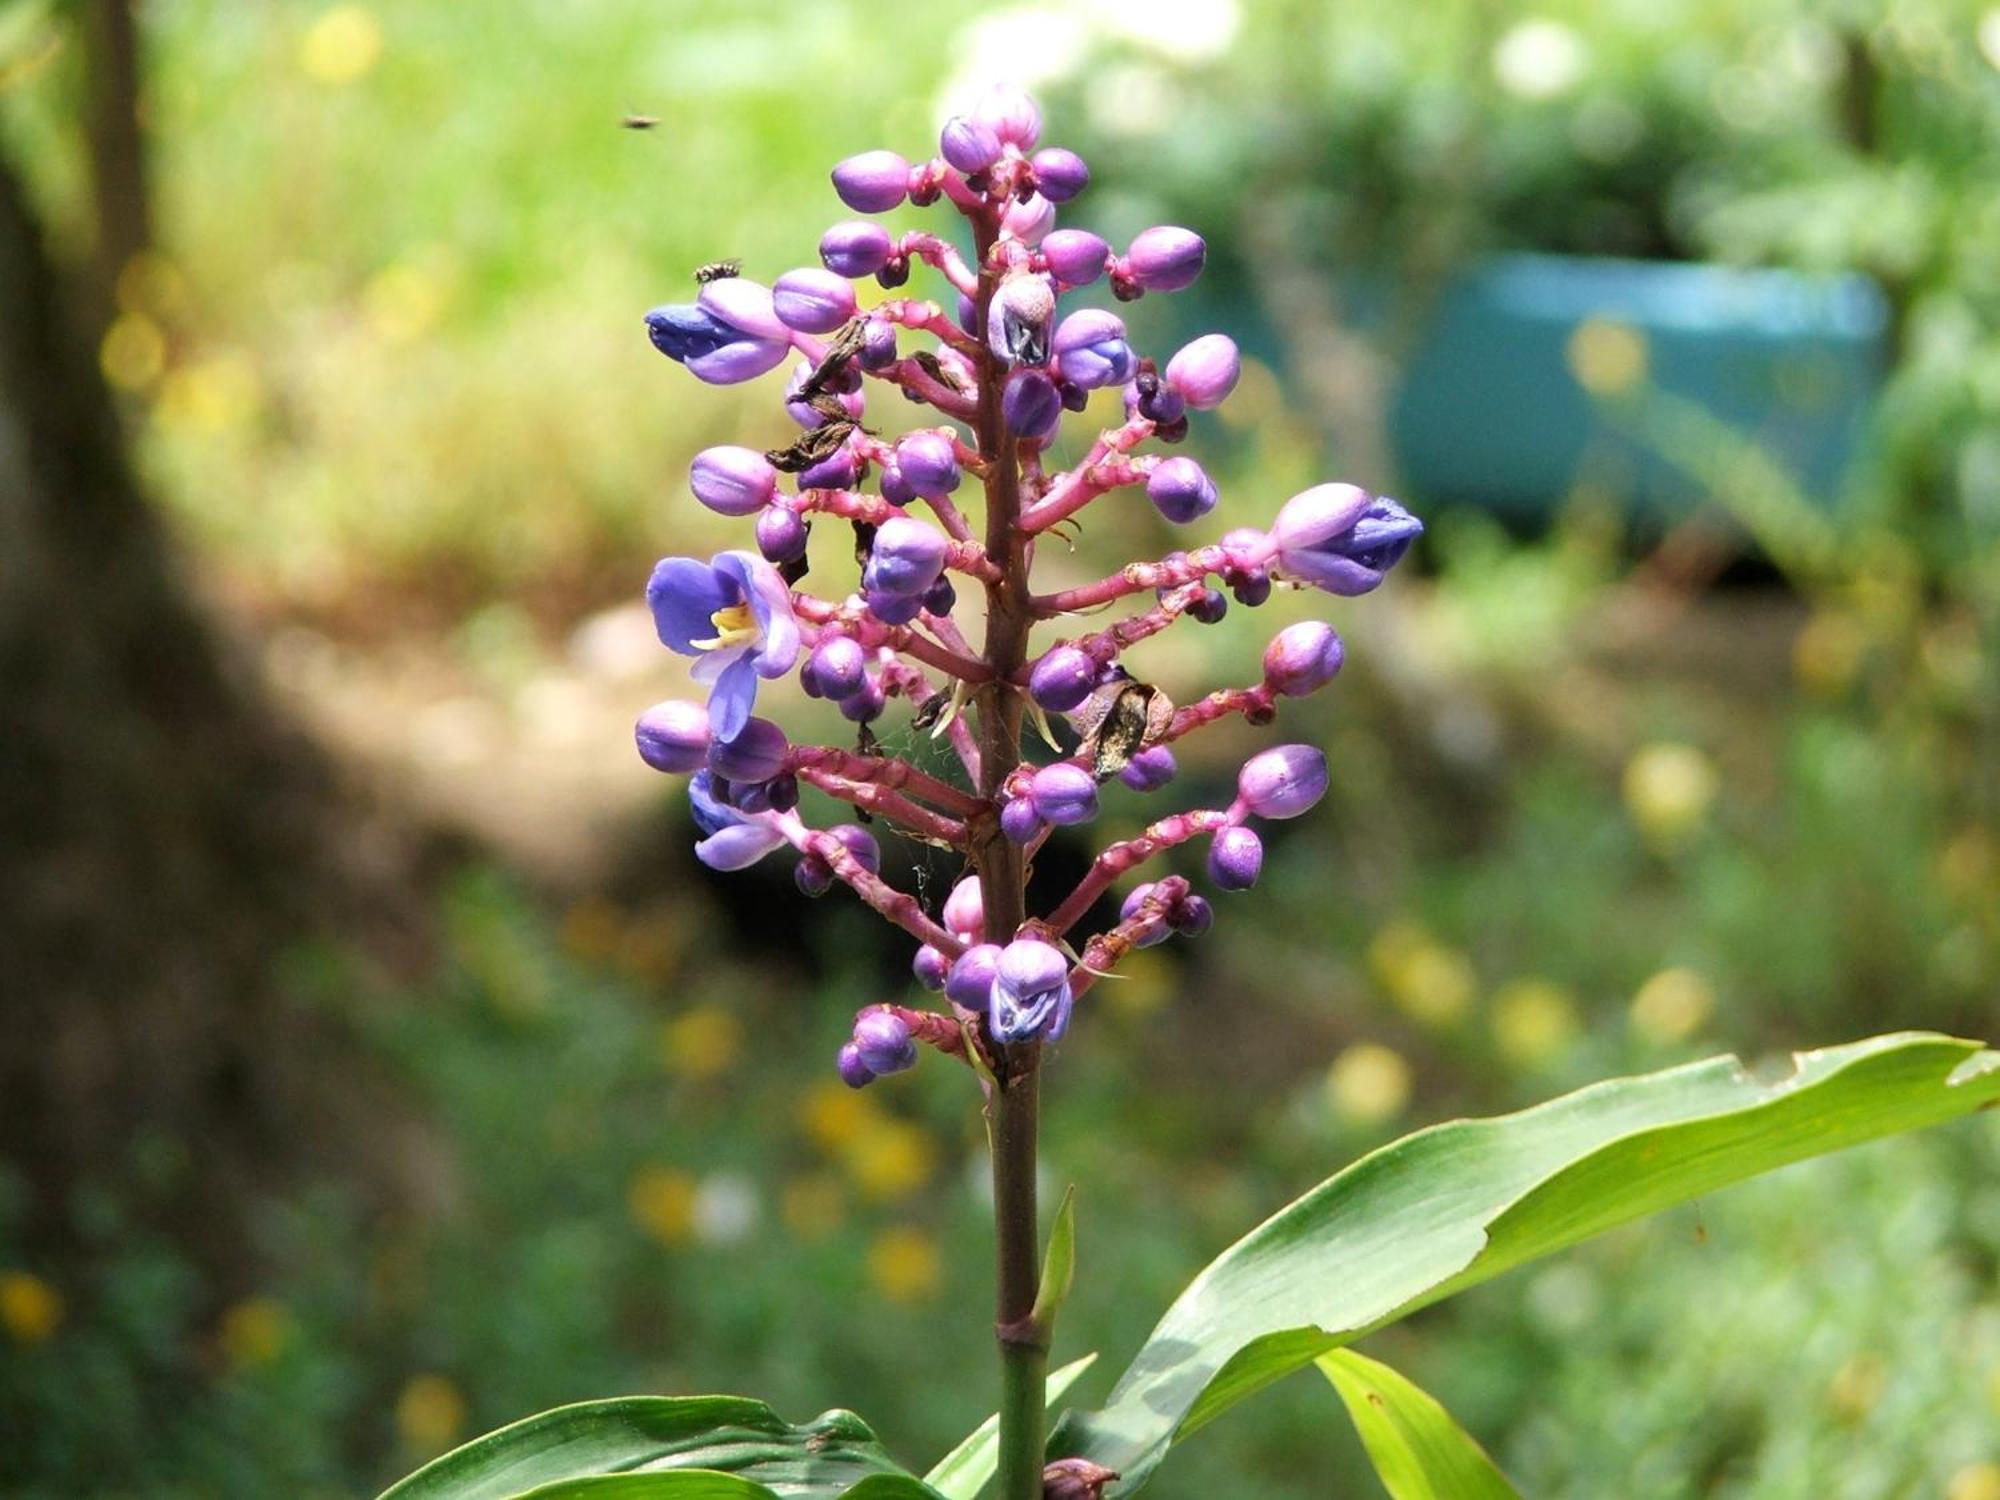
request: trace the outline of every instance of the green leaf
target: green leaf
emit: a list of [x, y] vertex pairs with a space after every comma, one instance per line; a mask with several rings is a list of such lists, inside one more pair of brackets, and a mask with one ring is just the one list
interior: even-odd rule
[[514, 1500], [775, 1500], [775, 1491], [729, 1473], [707, 1470], [681, 1470], [664, 1472], [596, 1475], [560, 1481], [520, 1493]]
[[1070, 1294], [1075, 1274], [1075, 1236], [1074, 1209], [1075, 1189], [1073, 1184], [1066, 1188], [1053, 1223], [1031, 1319], [1045, 1331], [1052, 1329], [1056, 1315]]
[[1623, 1222], [1798, 1160], [1963, 1115], [2000, 1099], [2000, 1056], [1970, 1041], [1906, 1032], [1801, 1055], [1784, 1078], [1756, 1079], [1729, 1057], [1594, 1086], [1516, 1115], [1443, 1124], [1414, 1134], [1365, 1157], [1279, 1212], [1209, 1264], [1168, 1311], [1100, 1410], [1065, 1419], [1051, 1451], [1084, 1456], [1124, 1474], [1115, 1494], [1136, 1491], [1170, 1445], [1255, 1391], [1321, 1355], [1415, 1310]]
[[[997, 1462], [998, 1413], [988, 1418], [925, 1476], [925, 1482], [948, 1500], [975, 1500], [993, 1475]], [[1052, 1405], [1099, 1357], [1092, 1352], [1049, 1374], [1046, 1385], [1046, 1400]]]
[[1457, 1424], [1439, 1402], [1392, 1368], [1343, 1348], [1321, 1356], [1317, 1363], [1344, 1402], [1375, 1468], [1393, 1500], [1521, 1500], [1517, 1492], [1478, 1443]]
[[737, 1396], [615, 1398], [556, 1408], [495, 1431], [437, 1459], [388, 1490], [381, 1500], [507, 1500], [542, 1487], [599, 1476], [629, 1477], [681, 1470], [719, 1471], [790, 1496], [835, 1497], [873, 1475], [905, 1480], [907, 1490], [876, 1489], [877, 1500], [922, 1496], [927, 1491], [889, 1458], [865, 1423], [849, 1411], [829, 1411], [805, 1426], [789, 1426], [764, 1403]]

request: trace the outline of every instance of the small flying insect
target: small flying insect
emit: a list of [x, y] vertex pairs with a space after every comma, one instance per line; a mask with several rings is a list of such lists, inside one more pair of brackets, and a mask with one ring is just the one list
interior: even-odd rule
[[621, 119], [622, 128], [635, 131], [651, 130], [661, 124], [658, 117], [627, 112]]
[[694, 279], [698, 285], [704, 285], [716, 281], [734, 278], [740, 275], [743, 263], [739, 258], [703, 264], [694, 271]]

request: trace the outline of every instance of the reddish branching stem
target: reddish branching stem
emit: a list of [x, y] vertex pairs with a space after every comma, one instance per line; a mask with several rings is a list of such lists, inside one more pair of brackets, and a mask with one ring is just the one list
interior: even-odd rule
[[1164, 851], [1201, 836], [1213, 834], [1233, 821], [1230, 813], [1216, 810], [1192, 810], [1163, 817], [1134, 838], [1110, 845], [1098, 855], [1086, 875], [1047, 920], [1047, 925], [1057, 936], [1065, 933], [1085, 916], [1093, 903], [1116, 879]]
[[984, 662], [957, 654], [906, 626], [889, 626], [876, 619], [857, 597], [839, 605], [802, 592], [793, 593], [794, 613], [803, 621], [818, 627], [835, 626], [867, 648], [885, 647], [906, 654], [966, 682], [979, 683], [992, 679], [992, 668]]
[[1071, 992], [1079, 997], [1099, 978], [1111, 973], [1129, 952], [1169, 920], [1171, 913], [1189, 895], [1190, 887], [1185, 877], [1169, 876], [1159, 881], [1129, 916], [1112, 928], [1095, 936], [1087, 943], [1070, 975]]
[[809, 770], [856, 784], [873, 784], [892, 791], [900, 791], [961, 818], [978, 815], [988, 809], [988, 804], [972, 794], [936, 779], [900, 758], [863, 755], [828, 746], [794, 746], [787, 760], [791, 769], [802, 773]]
[[1160, 460], [1155, 457], [1128, 461], [1125, 456], [1154, 431], [1154, 424], [1136, 416], [1118, 428], [1102, 433], [1081, 463], [1054, 479], [1039, 499], [1022, 513], [1022, 527], [1030, 534], [1038, 533], [1076, 513], [1097, 497], [1119, 487], [1143, 482]]
[[914, 896], [899, 891], [863, 865], [841, 840], [831, 834], [809, 828], [793, 813], [769, 815], [795, 849], [821, 860], [870, 907], [921, 942], [935, 947], [951, 959], [962, 953], [965, 946], [937, 923], [930, 919]]
[[1050, 594], [1034, 596], [1032, 603], [1036, 615], [1045, 618], [1065, 613], [1092, 609], [1142, 591], [1177, 588], [1223, 572], [1230, 559], [1221, 545], [1209, 545], [1177, 557], [1154, 562], [1129, 564], [1121, 571], [1097, 582]]

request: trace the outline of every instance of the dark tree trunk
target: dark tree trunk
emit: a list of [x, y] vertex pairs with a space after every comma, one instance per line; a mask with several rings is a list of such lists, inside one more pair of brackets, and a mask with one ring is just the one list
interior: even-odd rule
[[273, 958], [305, 935], [337, 929], [361, 910], [359, 881], [340, 862], [356, 831], [319, 756], [280, 721], [190, 600], [165, 537], [126, 465], [116, 415], [70, 312], [19, 178], [0, 160], [0, 633], [0, 1157], [29, 1180], [33, 1236], [62, 1236], [71, 1188], [122, 1179], [136, 1159], [182, 1163], [161, 1210], [213, 1265], [242, 1265], [243, 1210], [264, 1191], [326, 1166], [379, 1183], [385, 1137], [372, 1122], [339, 1023], [288, 1002], [272, 982]]

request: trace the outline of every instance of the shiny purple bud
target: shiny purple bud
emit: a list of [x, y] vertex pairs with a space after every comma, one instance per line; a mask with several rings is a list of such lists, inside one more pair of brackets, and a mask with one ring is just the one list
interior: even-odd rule
[[868, 723], [879, 717], [886, 707], [886, 692], [877, 679], [869, 678], [860, 689], [847, 697], [838, 701], [838, 708], [843, 717], [853, 723]]
[[708, 767], [715, 775], [735, 784], [756, 784], [768, 781], [782, 770], [791, 746], [781, 728], [770, 720], [751, 716], [733, 740], [712, 742], [707, 757]]
[[949, 165], [967, 176], [973, 176], [987, 171], [1001, 156], [1003, 144], [993, 126], [987, 122], [970, 116], [959, 115], [949, 119], [940, 132], [940, 154]]
[[1282, 506], [1269, 535], [1280, 567], [1287, 575], [1342, 596], [1362, 595], [1377, 587], [1423, 531], [1423, 524], [1394, 500], [1376, 497], [1350, 484], [1325, 484], [1300, 493]]
[[1220, 622], [1227, 615], [1228, 599], [1221, 591], [1213, 587], [1207, 587], [1186, 610], [1188, 617], [1202, 624], [1212, 625]]
[[1066, 380], [1059, 380], [1057, 384], [1058, 391], [1064, 410], [1073, 413], [1080, 413], [1087, 409], [1089, 397], [1089, 391]]
[[1033, 99], [1020, 90], [997, 84], [981, 98], [972, 111], [972, 118], [988, 126], [1004, 145], [1010, 145], [1023, 153], [1032, 151], [1039, 139], [1041, 127], [1040, 110]]
[[1261, 569], [1254, 569], [1243, 573], [1231, 579], [1231, 592], [1238, 602], [1248, 607], [1259, 607], [1268, 600], [1273, 588], [1273, 583], [1268, 573]]
[[841, 843], [861, 866], [870, 873], [878, 873], [881, 865], [880, 847], [873, 834], [858, 824], [847, 823], [834, 826], [827, 831]]
[[1262, 841], [1253, 830], [1239, 825], [1220, 830], [1211, 841], [1207, 864], [1209, 877], [1218, 888], [1228, 891], [1246, 890], [1254, 886], [1260, 874], [1263, 856]]
[[915, 1066], [918, 1058], [917, 1046], [907, 1023], [890, 1011], [873, 1008], [855, 1019], [852, 1042], [863, 1064], [875, 1075], [882, 1076], [904, 1071]]
[[916, 494], [932, 498], [943, 496], [956, 490], [961, 482], [961, 472], [953, 442], [949, 437], [937, 432], [919, 432], [903, 438], [896, 446], [896, 463], [902, 477]]
[[1037, 661], [1030, 674], [1029, 689], [1031, 696], [1040, 707], [1051, 712], [1068, 712], [1083, 702], [1096, 685], [1099, 664], [1088, 654], [1073, 646], [1059, 645], [1050, 649]]
[[957, 601], [956, 590], [948, 575], [941, 575], [925, 594], [921, 602], [923, 610], [935, 616], [944, 616], [951, 612]]
[[1217, 502], [1217, 489], [1199, 462], [1185, 457], [1173, 457], [1162, 461], [1149, 477], [1146, 486], [1147, 496], [1165, 519], [1176, 524], [1186, 524], [1201, 518], [1213, 510]]
[[987, 1005], [1001, 948], [993, 944], [978, 944], [967, 949], [953, 964], [945, 982], [944, 991], [948, 999], [968, 1009], [984, 1010]]
[[1177, 762], [1170, 748], [1164, 745], [1156, 745], [1142, 750], [1131, 758], [1119, 773], [1119, 779], [1126, 787], [1139, 792], [1150, 792], [1166, 786], [1177, 774]]
[[854, 487], [859, 478], [859, 463], [851, 449], [843, 446], [828, 458], [800, 472], [796, 481], [800, 490], [819, 489], [845, 490]]
[[1241, 359], [1237, 345], [1225, 334], [1210, 334], [1195, 339], [1175, 353], [1167, 365], [1165, 379], [1168, 386], [1183, 398], [1188, 406], [1198, 409], [1211, 409], [1220, 405], [1237, 385], [1241, 372]]
[[742, 447], [725, 445], [704, 449], [695, 457], [690, 470], [690, 487], [699, 502], [721, 515], [737, 517], [753, 514], [771, 502], [776, 492], [777, 471], [761, 453]]
[[1044, 445], [1058, 430], [1063, 407], [1054, 383], [1041, 370], [1018, 370], [1010, 377], [1003, 395], [1003, 413], [1008, 427], [1017, 438]]
[[875, 1075], [862, 1058], [858, 1047], [852, 1041], [840, 1047], [837, 1060], [837, 1070], [842, 1081], [850, 1088], [859, 1089], [874, 1081]]
[[863, 600], [870, 613], [883, 624], [894, 626], [905, 625], [915, 620], [923, 609], [923, 596], [908, 596], [864, 589]]
[[1044, 822], [1059, 826], [1079, 824], [1093, 819], [1098, 813], [1098, 793], [1096, 784], [1089, 772], [1069, 762], [1057, 762], [1036, 770], [1029, 783], [1029, 794], [1037, 814]]
[[876, 532], [862, 577], [862, 586], [867, 593], [919, 599], [941, 575], [949, 543], [943, 534], [930, 524], [908, 516], [896, 516], [883, 523]]
[[1330, 625], [1317, 621], [1307, 621], [1288, 626], [1272, 639], [1263, 656], [1264, 679], [1280, 694], [1303, 697], [1329, 682], [1340, 671], [1344, 658], [1344, 647], [1338, 635]]
[[[1126, 389], [1128, 415], [1137, 415], [1155, 424], [1156, 429], [1171, 429], [1176, 426], [1185, 427], [1186, 403], [1180, 395], [1156, 379], [1148, 382], [1143, 378]], [[1162, 433], [1163, 440], [1173, 440]]]
[[645, 319], [651, 341], [657, 349], [707, 383], [721, 385], [740, 383], [775, 368], [790, 352], [788, 343], [779, 335], [758, 335], [696, 303], [658, 307], [646, 313]]
[[772, 289], [774, 310], [781, 321], [796, 331], [817, 334], [832, 332], [841, 327], [855, 315], [857, 305], [853, 288], [849, 281], [832, 271], [818, 268], [803, 268], [787, 272], [778, 278]]
[[844, 203], [858, 212], [877, 213], [893, 209], [903, 201], [907, 193], [910, 171], [909, 164], [902, 156], [887, 150], [874, 150], [850, 157], [837, 164], [830, 175], [835, 189]]
[[797, 513], [783, 506], [771, 505], [759, 514], [755, 527], [755, 538], [762, 557], [775, 564], [794, 561], [804, 555], [807, 542], [807, 525]]
[[844, 221], [830, 227], [821, 238], [819, 250], [823, 264], [830, 271], [844, 277], [859, 278], [874, 274], [887, 264], [893, 254], [894, 242], [887, 230], [870, 221]]
[[[1136, 937], [1136, 946], [1142, 948], [1154, 946], [1166, 940], [1172, 934], [1168, 914], [1161, 913], [1139, 931]], [[1133, 921], [1139, 914], [1142, 904], [1157, 889], [1153, 883], [1145, 883], [1135, 888], [1121, 904], [1120, 923]]]
[[1184, 289], [1199, 276], [1205, 261], [1206, 247], [1201, 237], [1188, 229], [1176, 226], [1156, 226], [1141, 232], [1132, 242], [1124, 259], [1133, 282], [1147, 291], [1168, 292]]
[[1054, 202], [1036, 193], [1024, 201], [1016, 200], [1008, 204], [1002, 215], [1001, 225], [1003, 233], [1030, 246], [1037, 245], [1053, 226], [1056, 218]]
[[1062, 229], [1047, 234], [1039, 246], [1049, 271], [1065, 288], [1078, 288], [1092, 284], [1103, 275], [1110, 255], [1109, 245], [1099, 236], [1086, 230]]
[[870, 318], [865, 325], [857, 361], [864, 370], [878, 371], [893, 363], [897, 356], [897, 338], [895, 326], [884, 319]]
[[983, 897], [978, 877], [969, 875], [957, 882], [947, 897], [942, 913], [942, 921], [947, 930], [961, 938], [975, 938], [983, 935], [984, 921]]
[[1087, 390], [1122, 383], [1130, 379], [1137, 363], [1126, 338], [1125, 324], [1114, 314], [1098, 309], [1083, 309], [1068, 315], [1057, 328], [1052, 343], [1058, 369], [1066, 381]]
[[892, 460], [883, 467], [879, 483], [879, 488], [884, 499], [894, 505], [907, 506], [917, 499], [917, 492], [907, 481], [896, 463]]
[[913, 975], [922, 988], [934, 992], [943, 990], [951, 965], [943, 953], [933, 946], [926, 944], [919, 947], [914, 956], [912, 965]]
[[1068, 961], [1052, 944], [1036, 939], [1020, 939], [1005, 945], [996, 962], [988, 1009], [989, 1025], [996, 1039], [1007, 1044], [1038, 1037], [1051, 1042], [1059, 1039], [1067, 1028], [1073, 997], [1068, 980]]
[[653, 769], [676, 774], [696, 771], [705, 764], [711, 739], [709, 715], [705, 704], [679, 700], [668, 700], [652, 706], [639, 717], [634, 731], [640, 757]]
[[1272, 819], [1287, 819], [1301, 815], [1321, 799], [1328, 787], [1328, 766], [1323, 752], [1310, 745], [1290, 744], [1262, 751], [1245, 763], [1238, 777], [1239, 798], [1257, 816]]
[[808, 657], [807, 667], [821, 696], [840, 702], [861, 690], [866, 681], [867, 652], [852, 638], [844, 636], [829, 636], [821, 639]]
[[1175, 930], [1187, 936], [1198, 936], [1208, 931], [1213, 925], [1214, 911], [1212, 904], [1204, 897], [1191, 893], [1185, 897], [1172, 914], [1171, 920]]
[[815, 856], [804, 854], [794, 866], [793, 877], [796, 888], [805, 896], [816, 899], [825, 895], [831, 890], [835, 880], [835, 875], [830, 866]]
[[1089, 169], [1082, 158], [1070, 150], [1056, 147], [1037, 151], [1031, 159], [1038, 192], [1053, 203], [1060, 204], [1074, 198], [1086, 188], [1090, 179]]
[[1004, 834], [1013, 842], [1025, 845], [1037, 836], [1045, 826], [1031, 797], [1009, 798], [1002, 807], [1000, 822]]

